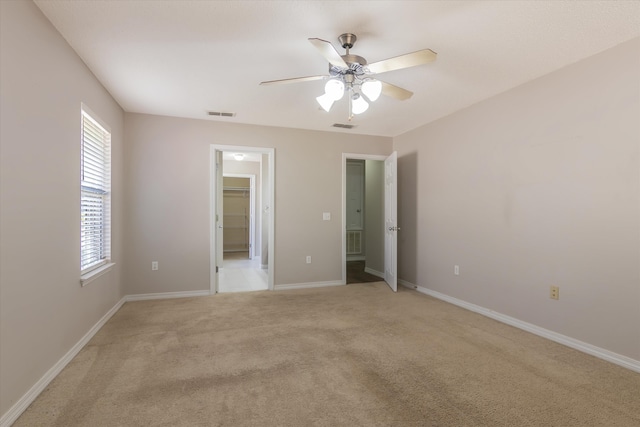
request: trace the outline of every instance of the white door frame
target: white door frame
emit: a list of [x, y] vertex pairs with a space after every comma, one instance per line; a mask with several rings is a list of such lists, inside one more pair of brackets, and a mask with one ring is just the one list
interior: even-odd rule
[[346, 249], [346, 177], [346, 164], [348, 159], [361, 160], [370, 160], [385, 161], [388, 156], [382, 155], [361, 154], [353, 153], [342, 153], [342, 201], [341, 199], [342, 207], [342, 280], [342, 284], [346, 286], [346, 264], [347, 260]]
[[236, 145], [220, 145], [212, 144], [210, 147], [210, 219], [210, 294], [214, 294], [218, 292], [218, 287], [216, 269], [216, 224], [215, 220], [216, 210], [217, 183], [216, 168], [216, 151], [249, 152], [264, 154], [268, 155], [268, 189], [267, 206], [269, 207], [268, 230], [268, 290], [274, 290], [275, 256], [275, 236], [274, 232], [275, 228], [275, 149], [266, 147], [256, 147]]
[[255, 223], [261, 219], [257, 217], [255, 206], [255, 194], [256, 190], [255, 186], [256, 176], [255, 174], [231, 173], [223, 173], [223, 177], [238, 178], [248, 178], [250, 181], [250, 213], [249, 236], [249, 259], [253, 259], [255, 255]]

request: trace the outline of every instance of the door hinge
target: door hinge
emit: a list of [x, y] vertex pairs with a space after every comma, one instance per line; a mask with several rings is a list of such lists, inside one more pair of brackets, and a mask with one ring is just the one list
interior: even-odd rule
[[219, 271], [219, 267], [217, 265], [216, 267], [216, 273], [220, 272]]

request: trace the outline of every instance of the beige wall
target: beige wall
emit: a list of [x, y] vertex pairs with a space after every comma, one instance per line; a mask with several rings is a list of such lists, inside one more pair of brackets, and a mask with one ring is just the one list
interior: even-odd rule
[[[29, 1], [0, 1], [0, 84], [1, 88], [0, 123], [0, 387], [0, 415], [6, 412], [108, 312], [124, 295], [121, 278], [122, 256], [122, 199], [123, 112], [35, 5]], [[112, 128], [112, 208], [113, 238], [112, 253], [115, 269], [84, 287], [80, 286], [80, 113], [81, 101]]]
[[[127, 233], [126, 250], [127, 263], [125, 273], [127, 290], [130, 294], [203, 290], [209, 289], [209, 153], [211, 144], [275, 147], [275, 285], [341, 280], [341, 157], [343, 152], [377, 154], [388, 154], [392, 150], [390, 138], [234, 124], [209, 120], [195, 120], [136, 114], [125, 114], [125, 128], [127, 144], [125, 158], [127, 187], [126, 202]], [[159, 271], [151, 271], [150, 263], [153, 259], [159, 261]], [[332, 212], [332, 221], [322, 221], [322, 212]], [[305, 264], [305, 255], [312, 255], [312, 264]]]
[[[400, 212], [399, 277], [418, 285], [449, 295], [638, 360], [640, 360], [640, 169], [639, 161], [640, 127], [640, 57], [640, 39], [636, 39], [393, 139], [399, 154]], [[560, 286], [560, 301], [549, 299], [549, 285]], [[453, 276], [453, 264], [460, 265], [460, 276]]]

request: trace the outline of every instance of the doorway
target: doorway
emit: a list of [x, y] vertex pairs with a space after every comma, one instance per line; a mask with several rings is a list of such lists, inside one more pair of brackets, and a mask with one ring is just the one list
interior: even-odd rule
[[237, 292], [273, 289], [273, 241], [274, 219], [272, 214], [274, 205], [273, 189], [274, 185], [274, 150], [269, 148], [211, 145], [211, 188], [210, 199], [211, 203], [210, 264], [210, 293]]
[[396, 199], [397, 185], [395, 180], [397, 157], [395, 152], [390, 156], [351, 154], [343, 153], [343, 240], [342, 244], [343, 264], [343, 283], [359, 283], [385, 280], [393, 291], [397, 290], [396, 268], [397, 264], [397, 204]]
[[347, 159], [346, 170], [346, 284], [384, 281], [384, 246], [383, 242], [384, 192], [384, 162], [380, 160]]

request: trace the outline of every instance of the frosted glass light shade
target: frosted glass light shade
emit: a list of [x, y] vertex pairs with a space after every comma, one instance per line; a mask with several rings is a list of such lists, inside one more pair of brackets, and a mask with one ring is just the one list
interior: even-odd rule
[[340, 80], [332, 79], [326, 82], [325, 89], [325, 94], [330, 97], [334, 102], [342, 98], [344, 93], [344, 83]]
[[367, 97], [371, 102], [376, 101], [379, 97], [381, 93], [382, 89], [382, 83], [377, 80], [372, 79], [370, 80], [366, 80], [362, 85], [362, 91]]
[[369, 105], [364, 99], [363, 97], [357, 94], [353, 96], [352, 103], [352, 110], [353, 114], [360, 114], [364, 112], [368, 109]]
[[334, 102], [334, 100], [332, 97], [325, 93], [325, 94], [318, 97], [316, 97], [316, 99], [320, 106], [327, 112], [329, 112]]

